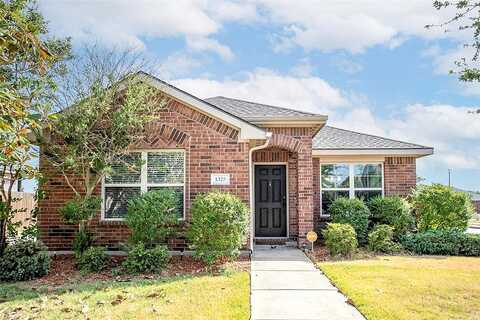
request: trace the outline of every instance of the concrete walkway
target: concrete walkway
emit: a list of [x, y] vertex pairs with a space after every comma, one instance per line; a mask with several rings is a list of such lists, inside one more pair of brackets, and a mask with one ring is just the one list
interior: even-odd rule
[[273, 249], [269, 246], [257, 246], [254, 250], [251, 267], [251, 296], [252, 320], [259, 320], [315, 319], [322, 320], [363, 320], [364, 318], [354, 307], [346, 303], [346, 298], [333, 286], [322, 272], [315, 268], [314, 264], [307, 258], [303, 252], [296, 248], [280, 247]]

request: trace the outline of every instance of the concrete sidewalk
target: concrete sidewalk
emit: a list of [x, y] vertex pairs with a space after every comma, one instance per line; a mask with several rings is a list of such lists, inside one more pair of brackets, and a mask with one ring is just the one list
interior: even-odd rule
[[354, 307], [346, 303], [346, 299], [329, 281], [298, 248], [278, 247], [272, 250], [270, 246], [256, 246], [253, 254], [251, 268], [251, 296], [252, 320], [302, 319], [335, 320], [363, 320], [364, 318]]

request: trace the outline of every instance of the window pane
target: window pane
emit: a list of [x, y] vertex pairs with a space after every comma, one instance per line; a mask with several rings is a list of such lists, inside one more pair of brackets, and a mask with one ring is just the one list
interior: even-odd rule
[[184, 190], [183, 186], [181, 187], [150, 187], [149, 186], [148, 191], [152, 191], [164, 189], [171, 189], [175, 191], [176, 198], [177, 202], [177, 214], [179, 218], [183, 218], [184, 202]]
[[366, 191], [364, 190], [358, 191], [359, 190], [355, 191], [355, 197], [361, 199], [366, 202], [367, 201], [372, 198], [377, 196], [381, 196], [382, 195], [382, 191], [380, 190], [372, 190]]
[[124, 156], [123, 161], [112, 166], [113, 173], [105, 178], [106, 183], [113, 184], [136, 183], [140, 183], [141, 169], [141, 153], [136, 152]]
[[366, 164], [364, 165], [354, 165], [354, 184], [355, 188], [382, 188], [382, 170], [380, 164]]
[[128, 200], [140, 195], [141, 191], [140, 187], [105, 187], [105, 218], [122, 218], [126, 215]]
[[345, 164], [337, 164], [333, 165], [321, 165], [322, 184], [322, 188], [349, 188], [349, 166]]
[[161, 152], [159, 153], [148, 153], [147, 160], [147, 179], [148, 183], [183, 183], [184, 179], [184, 152]]
[[329, 214], [328, 210], [330, 206], [333, 202], [336, 199], [340, 197], [349, 197], [349, 191], [323, 191], [322, 194], [322, 214]]

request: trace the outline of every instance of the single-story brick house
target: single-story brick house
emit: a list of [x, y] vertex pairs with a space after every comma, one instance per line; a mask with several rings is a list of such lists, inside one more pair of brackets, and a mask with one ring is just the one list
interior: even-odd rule
[[[224, 97], [201, 99], [142, 72], [140, 77], [163, 92], [171, 98], [169, 104], [147, 128], [148, 136], [132, 147], [132, 158], [139, 157], [145, 160], [139, 175], [117, 176], [106, 178], [96, 192], [103, 198], [102, 209], [91, 224], [98, 244], [115, 248], [127, 238], [129, 232], [122, 220], [126, 210], [126, 202], [130, 197], [154, 188], [173, 188], [178, 191], [182, 209], [178, 216], [188, 224], [191, 204], [197, 194], [216, 188], [238, 195], [251, 209], [249, 248], [258, 240], [288, 240], [303, 244], [308, 231], [318, 229], [323, 218], [328, 215], [328, 205], [339, 196], [368, 198], [377, 195], [407, 195], [416, 183], [416, 159], [433, 153], [433, 148], [327, 126], [327, 116]], [[63, 224], [57, 209], [74, 196], [62, 177], [40, 156], [40, 168], [49, 180], [44, 186], [48, 196], [39, 202], [38, 222], [41, 240], [52, 250], [69, 250], [75, 231], [75, 226]], [[179, 236], [169, 240], [169, 248], [176, 250], [186, 248], [185, 238]]]

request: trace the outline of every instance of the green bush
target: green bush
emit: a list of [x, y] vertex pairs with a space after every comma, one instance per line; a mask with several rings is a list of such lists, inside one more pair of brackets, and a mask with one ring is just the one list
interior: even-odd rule
[[362, 200], [356, 198], [352, 199], [342, 197], [336, 199], [332, 204], [329, 209], [332, 221], [334, 223], [350, 224], [354, 229], [356, 233], [359, 244], [365, 244], [367, 241], [367, 236], [370, 213], [368, 208]]
[[48, 254], [47, 249], [40, 241], [28, 240], [21, 240], [14, 244], [7, 246], [3, 254], [0, 259], [0, 281], [21, 281], [34, 279], [43, 276], [47, 274], [50, 266], [50, 258]]
[[435, 184], [431, 185], [421, 185], [416, 188], [412, 194], [411, 201], [415, 212], [417, 227], [419, 231], [434, 230], [446, 230], [455, 229], [460, 231], [464, 231], [468, 228], [468, 223], [474, 212], [473, 204], [469, 195], [465, 193], [455, 191], [451, 188], [440, 184]]
[[372, 226], [383, 224], [388, 225], [393, 227], [393, 234], [396, 239], [405, 234], [413, 230], [415, 226], [415, 219], [411, 213], [410, 206], [406, 200], [398, 196], [384, 197], [379, 196], [371, 199], [366, 203], [371, 213]]
[[75, 253], [77, 255], [82, 255], [88, 248], [92, 246], [94, 240], [93, 239], [93, 235], [89, 231], [85, 229], [81, 229], [76, 233], [72, 243], [72, 249]]
[[480, 256], [480, 235], [472, 234], [467, 234], [461, 231], [455, 230], [429, 230], [420, 233], [407, 235], [401, 238], [401, 242], [404, 248], [417, 254], [440, 255], [453, 255], [476, 256]]
[[77, 259], [76, 263], [79, 270], [86, 273], [91, 272], [99, 272], [105, 269], [109, 266], [110, 260], [110, 256], [106, 252], [104, 248], [100, 247], [90, 247], [84, 252], [80, 255], [76, 257]]
[[173, 228], [178, 222], [178, 206], [177, 195], [175, 191], [170, 189], [163, 189], [156, 191], [151, 191], [144, 194], [129, 201], [125, 222], [131, 231], [130, 241], [132, 244], [143, 243], [149, 248], [159, 243], [163, 243], [168, 236], [173, 232]]
[[370, 250], [374, 252], [392, 253], [400, 251], [401, 247], [397, 243], [393, 242], [393, 234], [394, 228], [388, 225], [382, 224], [375, 226], [373, 230], [369, 233], [368, 238], [368, 245]]
[[328, 223], [327, 228], [322, 231], [323, 236], [325, 239], [325, 243], [329, 251], [332, 256], [340, 255], [350, 257], [356, 249], [358, 245], [356, 234], [354, 228], [349, 224], [332, 223]]
[[246, 238], [248, 225], [248, 207], [237, 197], [228, 193], [217, 191], [208, 192], [210, 193], [198, 195], [193, 203], [191, 211], [192, 217], [191, 226], [188, 232], [187, 236], [195, 251], [196, 256], [200, 258], [206, 263], [210, 265], [214, 263], [221, 257], [233, 258], [237, 256]]
[[158, 245], [152, 248], [145, 248], [144, 243], [138, 243], [132, 247], [128, 250], [127, 257], [122, 264], [123, 269], [128, 273], [134, 274], [143, 273], [158, 273], [162, 271], [168, 263], [169, 259], [169, 255], [167, 247], [163, 245]]

